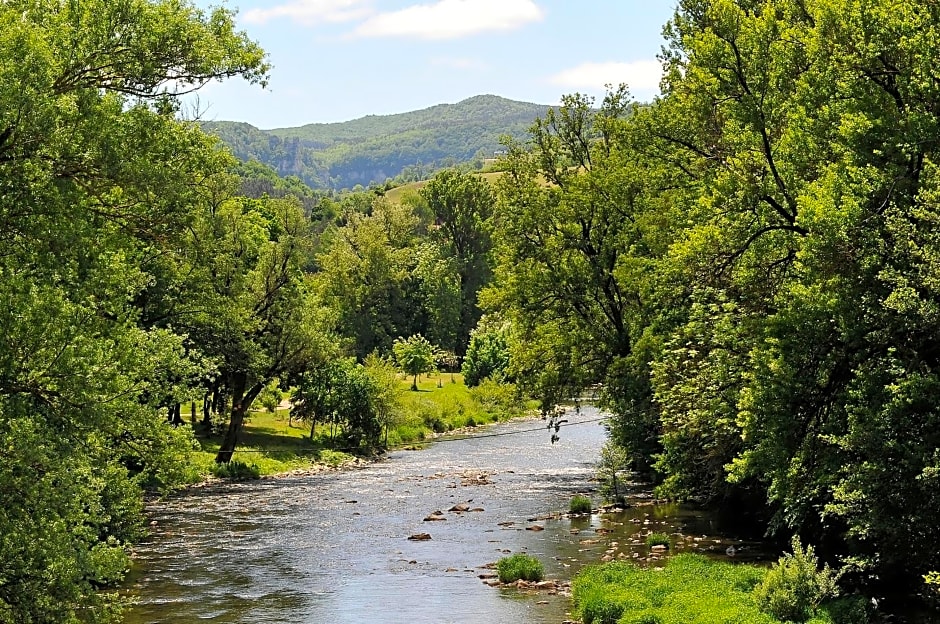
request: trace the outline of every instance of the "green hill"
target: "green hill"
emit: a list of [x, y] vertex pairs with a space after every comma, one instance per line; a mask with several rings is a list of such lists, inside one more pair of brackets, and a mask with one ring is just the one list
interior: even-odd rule
[[499, 137], [506, 134], [522, 140], [535, 118], [545, 114], [548, 106], [514, 101], [490, 95], [471, 97], [456, 104], [443, 104], [407, 113], [380, 116], [372, 115], [344, 123], [312, 124], [299, 127], [262, 130], [246, 123], [228, 122], [205, 122], [203, 127], [221, 138], [241, 161], [255, 159], [272, 167], [282, 176], [297, 176], [314, 188], [340, 189], [385, 182], [387, 178], [423, 179], [442, 167], [490, 157], [500, 148]]

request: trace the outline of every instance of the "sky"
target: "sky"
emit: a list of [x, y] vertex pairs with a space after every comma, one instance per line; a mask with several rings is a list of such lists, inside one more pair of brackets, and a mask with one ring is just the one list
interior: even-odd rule
[[[661, 70], [656, 57], [663, 43], [661, 28], [674, 12], [675, 0], [230, 0], [223, 5], [238, 12], [237, 25], [265, 49], [273, 66], [267, 89], [234, 78], [202, 88], [192, 105], [201, 119], [243, 121], [264, 129], [352, 120], [363, 116], [402, 113], [487, 93], [538, 104], [557, 104], [562, 95], [576, 92], [602, 98], [605, 84], [627, 83], [635, 99], [648, 102], [657, 92]], [[206, 9], [219, 1], [196, 0], [196, 5]]]

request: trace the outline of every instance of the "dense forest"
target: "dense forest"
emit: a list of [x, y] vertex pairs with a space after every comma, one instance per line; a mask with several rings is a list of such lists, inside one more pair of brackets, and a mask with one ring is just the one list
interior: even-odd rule
[[506, 135], [522, 140], [534, 117], [545, 115], [547, 106], [514, 101], [490, 95], [471, 97], [456, 104], [441, 104], [423, 110], [394, 115], [372, 116], [341, 123], [311, 124], [295, 128], [261, 130], [249, 124], [222, 121], [202, 123], [204, 129], [220, 137], [241, 161], [257, 160], [274, 168], [283, 176], [297, 176], [313, 188], [338, 190], [384, 183], [389, 179], [408, 181], [421, 180], [431, 173], [444, 167], [470, 162], [479, 166], [501, 148], [500, 137]]
[[625, 87], [613, 88], [601, 103], [576, 94], [532, 121], [525, 139], [509, 139], [496, 182], [449, 168], [397, 202], [369, 191], [323, 198], [297, 177], [284, 179], [260, 163], [239, 163], [218, 139], [179, 115], [178, 95], [229, 76], [264, 84], [269, 69], [264, 52], [236, 27], [227, 8], [204, 12], [177, 0], [10, 0], [0, 5], [0, 428], [0, 622], [107, 622], [118, 617], [120, 599], [106, 590], [126, 573], [131, 545], [143, 535], [143, 492], [165, 492], [191, 481], [194, 428], [180, 420], [179, 403], [194, 401], [225, 426], [217, 462], [230, 463], [251, 405], [274, 380], [296, 389], [297, 416], [315, 423], [329, 413], [349, 446], [378, 450], [389, 401], [383, 385], [392, 362], [414, 377], [438, 360], [462, 360], [467, 382], [510, 381], [541, 401], [545, 413], [574, 392], [600, 383], [613, 439], [662, 496], [736, 510], [784, 542], [797, 535], [840, 569], [845, 591], [881, 592], [890, 586], [927, 592], [940, 567], [940, 341], [937, 326], [940, 303], [940, 178], [936, 164], [940, 119], [940, 82], [936, 77], [940, 13], [933, 5], [887, 0], [682, 0], [665, 30], [663, 93], [651, 106], [637, 106]]

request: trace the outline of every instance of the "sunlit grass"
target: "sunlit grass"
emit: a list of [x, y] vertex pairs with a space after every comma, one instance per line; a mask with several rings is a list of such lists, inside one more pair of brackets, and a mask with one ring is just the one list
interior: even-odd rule
[[[402, 376], [401, 406], [386, 435], [383, 430], [382, 439], [390, 448], [418, 443], [440, 434], [508, 419], [534, 407], [531, 403], [519, 404], [509, 388], [490, 383], [476, 389], [467, 388], [460, 373], [444, 373], [419, 376], [418, 391], [411, 391], [411, 378]], [[307, 469], [316, 465], [337, 467], [355, 460], [355, 456], [341, 447], [342, 443], [338, 433], [326, 424], [318, 424], [311, 441], [309, 424], [289, 418], [288, 409], [279, 409], [273, 413], [263, 410], [251, 412], [244, 423], [237, 450], [231, 462], [239, 462], [262, 476]], [[191, 461], [195, 481], [216, 472], [215, 457], [223, 438], [218, 428], [213, 434], [199, 436], [200, 448], [194, 452]], [[185, 421], [192, 419], [187, 405], [182, 415]]]

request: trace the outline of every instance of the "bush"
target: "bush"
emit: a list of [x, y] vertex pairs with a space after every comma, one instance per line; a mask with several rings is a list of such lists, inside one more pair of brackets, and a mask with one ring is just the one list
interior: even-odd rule
[[544, 575], [544, 571], [542, 563], [537, 559], [531, 556], [521, 553], [517, 553], [508, 557], [501, 558], [497, 563], [497, 571], [500, 582], [505, 583], [510, 583], [518, 580], [533, 581], [539, 581], [543, 579]]
[[664, 546], [668, 548], [670, 547], [670, 539], [668, 535], [660, 533], [652, 533], [646, 537], [646, 543], [648, 547], [659, 546]]
[[592, 502], [590, 498], [582, 495], [576, 495], [570, 500], [569, 509], [570, 513], [575, 514], [586, 514], [592, 512]]
[[624, 606], [617, 603], [604, 600], [601, 600], [594, 603], [582, 612], [582, 621], [586, 624], [617, 624], [624, 612]]
[[481, 410], [497, 417], [501, 416], [506, 417], [521, 414], [523, 407], [523, 402], [520, 397], [516, 386], [512, 384], [498, 383], [490, 379], [486, 379], [476, 386], [470, 389], [471, 397]]
[[257, 479], [260, 478], [261, 471], [257, 465], [253, 464], [248, 464], [238, 461], [232, 461], [227, 463], [218, 463], [213, 466], [212, 472], [215, 476], [240, 481]]
[[754, 596], [762, 610], [783, 621], [804, 622], [812, 618], [823, 601], [836, 597], [838, 593], [837, 583], [838, 575], [827, 566], [819, 571], [817, 558], [811, 545], [804, 549], [798, 538], [794, 537], [792, 543], [793, 552], [781, 557], [758, 586], [754, 590]]

